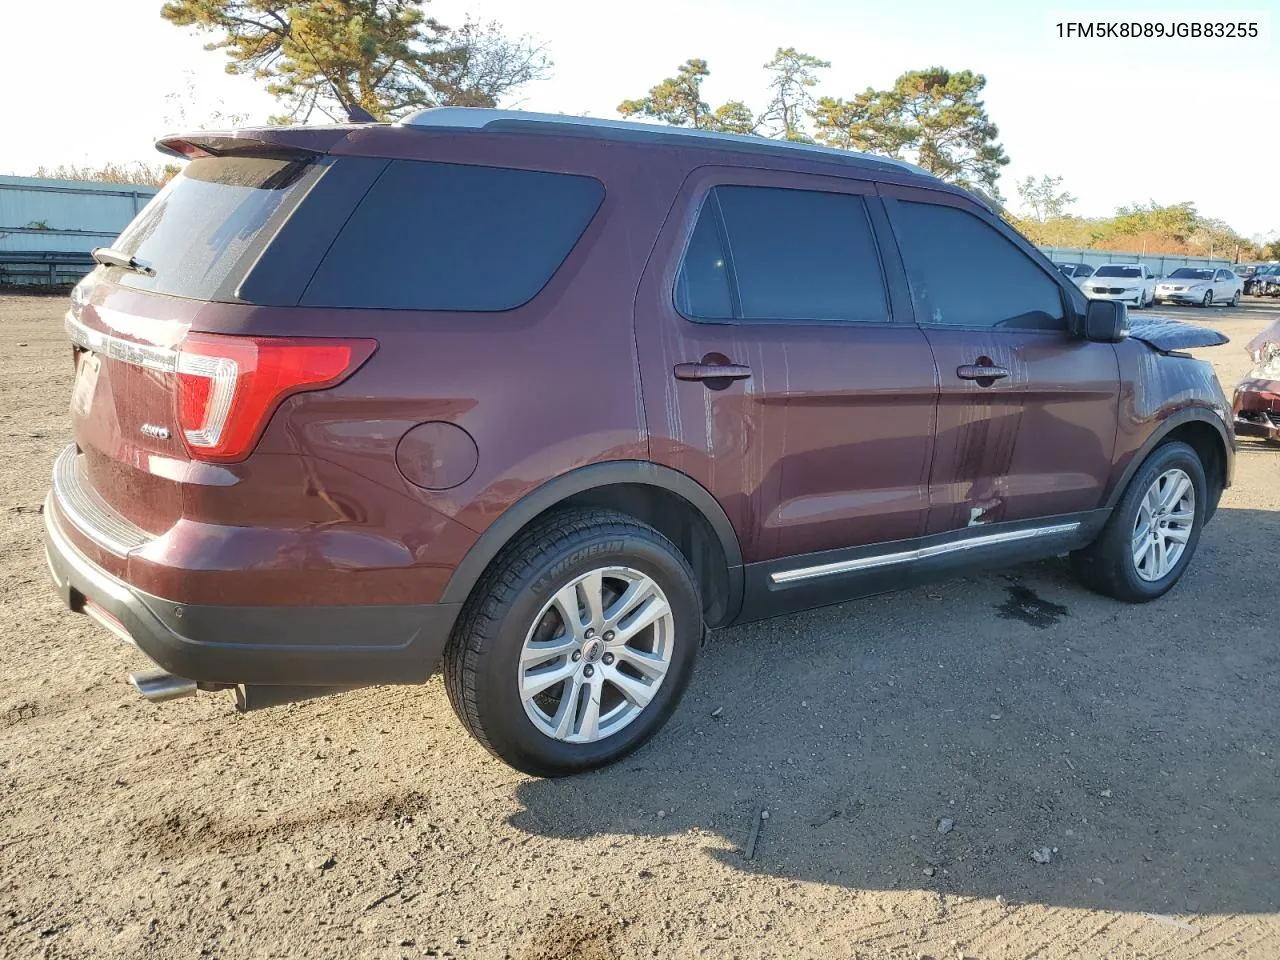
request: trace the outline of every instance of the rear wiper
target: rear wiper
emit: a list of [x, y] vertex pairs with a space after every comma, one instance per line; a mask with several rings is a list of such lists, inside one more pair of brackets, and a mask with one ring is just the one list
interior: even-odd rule
[[154, 277], [156, 273], [153, 267], [131, 255], [119, 251], [109, 247], [99, 247], [92, 250], [91, 255], [96, 262], [100, 264], [125, 268], [149, 277]]

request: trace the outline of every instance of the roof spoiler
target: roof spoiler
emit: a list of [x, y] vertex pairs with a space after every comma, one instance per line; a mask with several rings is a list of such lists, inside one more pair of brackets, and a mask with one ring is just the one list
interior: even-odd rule
[[161, 152], [178, 158], [191, 160], [203, 157], [248, 156], [287, 160], [301, 160], [316, 156], [324, 151], [277, 142], [273, 140], [231, 131], [208, 131], [191, 134], [171, 135], [157, 140], [155, 146]]

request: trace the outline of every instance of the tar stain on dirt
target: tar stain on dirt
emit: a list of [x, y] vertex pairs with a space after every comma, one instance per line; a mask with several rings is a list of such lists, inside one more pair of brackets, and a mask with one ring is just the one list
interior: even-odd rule
[[1018, 620], [1039, 628], [1046, 628], [1055, 624], [1070, 612], [1066, 606], [1045, 600], [1023, 584], [1015, 582], [1007, 587], [1009, 598], [996, 608], [1002, 618]]

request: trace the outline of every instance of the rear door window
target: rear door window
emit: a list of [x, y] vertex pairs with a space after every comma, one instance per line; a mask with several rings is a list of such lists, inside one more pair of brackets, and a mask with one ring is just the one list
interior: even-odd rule
[[1020, 329], [1064, 329], [1066, 324], [1061, 290], [1051, 276], [999, 231], [973, 214], [951, 206], [898, 200], [895, 221], [918, 320], [922, 324], [969, 327], [996, 327]]
[[392, 161], [358, 206], [323, 259], [300, 302], [309, 306], [458, 311], [500, 311], [515, 308], [533, 298], [551, 278], [584, 232], [603, 199], [604, 185], [591, 177], [505, 168], [413, 161]]
[[724, 185], [716, 187], [704, 204], [677, 278], [675, 301], [680, 312], [692, 319], [719, 320], [731, 318], [754, 322], [834, 320], [884, 322], [889, 319], [880, 259], [862, 196], [803, 190]]
[[320, 165], [303, 161], [246, 157], [213, 157], [193, 160], [154, 197], [111, 246], [154, 268], [154, 277], [120, 268], [109, 268], [113, 280], [121, 285], [182, 297], [210, 300], [228, 299], [250, 265], [323, 169]]
[[735, 316], [731, 300], [727, 260], [721, 235], [721, 226], [714, 199], [709, 197], [704, 203], [685, 253], [676, 283], [675, 298], [677, 309], [687, 317], [718, 320], [731, 319]]

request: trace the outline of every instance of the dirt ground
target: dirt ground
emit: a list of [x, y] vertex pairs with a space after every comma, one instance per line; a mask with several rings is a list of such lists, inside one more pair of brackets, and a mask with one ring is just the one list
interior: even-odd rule
[[[63, 299], [0, 297], [0, 957], [90, 957], [872, 957], [997, 958], [1280, 957], [1280, 637], [1274, 545], [1280, 541], [1280, 447], [1244, 446], [1232, 487], [1180, 586], [1152, 606], [1125, 606], [1082, 591], [1055, 560], [715, 633], [679, 712], [655, 741], [616, 767], [565, 781], [537, 781], [510, 771], [461, 733], [438, 678], [424, 688], [370, 689], [241, 717], [217, 694], [157, 706], [141, 701], [124, 680], [140, 656], [55, 600], [42, 556], [39, 511], [54, 454], [67, 442], [71, 362], [60, 324]], [[1163, 310], [1222, 328], [1233, 344], [1208, 351], [1229, 391], [1248, 365], [1242, 345], [1280, 309], [1249, 303], [1238, 311]], [[1035, 863], [1030, 852], [1046, 846], [1051, 862]]]

